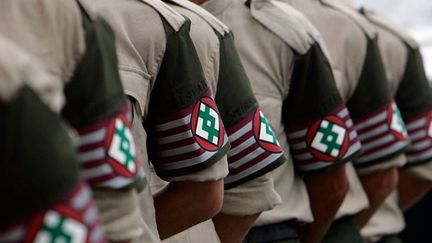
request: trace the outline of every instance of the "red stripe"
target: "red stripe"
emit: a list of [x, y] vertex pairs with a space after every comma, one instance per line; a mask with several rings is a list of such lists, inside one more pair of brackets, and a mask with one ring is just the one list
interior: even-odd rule
[[309, 152], [309, 148], [307, 146], [306, 148], [300, 149], [292, 149], [292, 154], [295, 155], [303, 154], [307, 152]]
[[373, 111], [368, 114], [363, 116], [360, 118], [355, 120], [355, 123], [363, 123], [363, 122], [372, 118], [375, 116], [379, 115], [381, 113], [385, 112], [387, 113], [388, 106], [392, 104], [390, 103], [389, 103], [377, 109], [378, 110]]
[[233, 141], [230, 141], [231, 146], [231, 150], [232, 149], [236, 147], [243, 143], [245, 141], [249, 139], [249, 138], [254, 136], [252, 130], [250, 130], [250, 131], [246, 133], [240, 137]]
[[265, 159], [271, 155], [267, 153], [263, 153], [250, 161], [235, 169], [230, 170], [228, 177], [240, 173], [245, 170], [261, 162]]
[[427, 121], [426, 121], [424, 126], [421, 126], [417, 128], [409, 130], [407, 128], [408, 133], [414, 133], [421, 130], [425, 130], [425, 126], [427, 125]]
[[189, 138], [174, 142], [165, 144], [155, 145], [155, 147], [157, 151], [161, 151], [168, 150], [180, 147], [190, 145], [196, 143], [195, 139], [192, 137]]
[[117, 175], [112, 173], [108, 174], [106, 174], [101, 176], [95, 177], [94, 177], [87, 179], [87, 182], [91, 185], [99, 184], [105, 182], [106, 182], [112, 179], [117, 177]]
[[256, 110], [250, 113], [243, 119], [236, 124], [229, 128], [226, 128], [226, 129], [228, 136], [235, 133], [235, 132], [239, 130], [248, 123], [252, 121], [253, 119], [254, 114]]
[[87, 169], [91, 169], [98, 166], [105, 164], [105, 158], [101, 158], [103, 159], [89, 161], [81, 162], [80, 166], [82, 167], [80, 168]]
[[182, 118], [192, 113], [192, 111], [195, 105], [198, 100], [195, 103], [176, 113], [173, 113], [156, 119], [155, 123], [156, 127], [158, 125], [162, 125], [166, 123], [174, 121]]
[[383, 120], [379, 122], [372, 125], [370, 125], [361, 129], [357, 129], [357, 132], [360, 134], [366, 133], [372, 130], [377, 128], [378, 127], [384, 125], [382, 124], [387, 124], [388, 126], [388, 123], [387, 118], [384, 118]]
[[167, 157], [161, 158], [163, 157], [156, 156], [158, 157], [156, 162], [166, 164], [164, 163], [169, 163], [181, 161], [183, 160], [196, 158], [208, 151], [205, 150], [200, 148], [200, 149], [190, 152], [174, 156]]
[[158, 139], [161, 138], [166, 137], [177, 134], [185, 132], [191, 130], [190, 123], [188, 124], [179, 126], [165, 131], [156, 131], [155, 135]]
[[228, 162], [231, 163], [233, 163], [241, 159], [249, 154], [261, 146], [257, 145], [259, 144], [254, 143], [253, 144], [246, 148], [240, 152], [233, 156], [229, 156], [228, 158]]
[[425, 148], [420, 150], [414, 149], [412, 147], [407, 150], [406, 153], [407, 155], [420, 154], [432, 148], [432, 145], [429, 146]]
[[104, 128], [108, 125], [106, 124], [113, 118], [110, 118], [106, 119], [97, 123], [92, 124], [84, 127], [78, 128], [76, 129], [79, 135], [82, 136], [86, 135]]
[[388, 129], [380, 133], [376, 134], [373, 136], [367, 139], [363, 139], [361, 140], [363, 144], [366, 144], [374, 141], [380, 138], [389, 134], [391, 134], [391, 131]]
[[103, 148], [104, 150], [104, 145], [105, 141], [103, 139], [102, 141], [81, 146], [80, 146], [78, 150], [80, 152], [78, 153], [82, 153], [86, 152], [100, 148]]
[[404, 120], [406, 123], [406, 124], [414, 122], [421, 119], [429, 117], [428, 116], [428, 115], [432, 110], [428, 110], [430, 111], [425, 112], [413, 117], [404, 119]]
[[393, 140], [384, 144], [380, 145], [381, 146], [371, 148], [367, 150], [365, 149], [362, 154], [361, 157], [374, 153], [378, 151], [386, 149], [386, 148], [391, 146], [396, 143], [400, 141], [401, 140], [398, 140], [393, 137]]

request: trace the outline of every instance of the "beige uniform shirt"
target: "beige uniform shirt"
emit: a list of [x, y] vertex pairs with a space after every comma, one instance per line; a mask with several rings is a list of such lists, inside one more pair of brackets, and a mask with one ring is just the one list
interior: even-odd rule
[[[350, 100], [359, 88], [359, 84], [364, 76], [364, 69], [367, 68], [367, 60], [369, 48], [368, 41], [375, 38], [377, 34], [375, 28], [371, 25], [352, 9], [337, 1], [327, 0], [320, 1], [314, 0], [302, 1], [304, 0], [287, 0], [290, 4], [304, 13], [319, 30], [328, 46], [337, 83], [341, 95], [348, 104], [350, 110]], [[368, 206], [367, 197], [362, 188], [357, 175], [352, 171], [348, 173], [350, 181], [350, 190], [336, 217], [337, 218], [346, 215], [353, 215], [364, 209]], [[389, 160], [382, 160], [376, 165], [372, 163], [366, 167], [358, 168], [356, 173], [365, 174], [393, 166], [402, 166], [405, 162], [405, 158], [401, 154]], [[356, 127], [360, 134], [361, 139], [366, 138], [362, 142], [366, 150], [370, 150], [372, 142], [367, 141], [369, 136], [366, 132], [362, 132], [364, 125], [357, 124]], [[394, 149], [397, 151], [406, 146], [401, 140], [401, 146]], [[385, 84], [385, 80], [379, 80], [380, 84]], [[365, 102], [362, 106], [367, 106]], [[349, 112], [355, 112], [354, 109]], [[375, 130], [371, 133], [377, 133]], [[385, 150], [384, 153], [390, 153]], [[389, 151], [393, 151], [390, 147]]]
[[[44, 79], [30, 79], [29, 84], [54, 111], [59, 112], [65, 103], [64, 87], [71, 77], [85, 50], [85, 33], [80, 11], [76, 2], [71, 0], [49, 1], [1, 1], [0, 6], [0, 32], [34, 58], [31, 65], [45, 73]], [[139, 218], [136, 213], [137, 207], [134, 199], [136, 193], [132, 191], [128, 192], [103, 192], [95, 191], [94, 197], [100, 209], [101, 217], [105, 224], [107, 235], [110, 239], [121, 239], [137, 237], [143, 231], [135, 225]], [[119, 211], [120, 203], [122, 210]]]
[[[293, 84], [299, 78], [293, 78], [296, 68], [294, 64], [297, 57], [307, 53], [321, 42], [321, 38], [318, 33], [302, 14], [285, 4], [277, 1], [253, 1], [246, 3], [242, 1], [217, 0], [205, 2], [202, 6], [213, 14], [230, 27], [235, 34], [236, 45], [252, 85], [255, 94], [263, 110], [269, 117], [270, 122], [276, 133], [281, 144], [290, 162], [283, 165], [271, 173], [277, 192], [282, 196], [282, 204], [277, 206], [273, 210], [262, 213], [258, 220], [256, 225], [262, 225], [280, 222], [291, 219], [295, 219], [301, 222], [309, 222], [313, 220], [308, 201], [307, 192], [300, 175], [295, 173], [293, 157], [297, 162], [310, 156], [302, 153], [305, 143], [298, 143], [298, 138], [302, 136], [303, 132], [287, 132], [284, 119], [290, 119], [290, 114], [283, 115], [285, 108], [284, 100], [290, 96], [290, 92], [296, 93]], [[302, 170], [317, 168], [322, 164], [318, 163], [310, 166], [299, 163], [298, 168]], [[320, 45], [324, 56], [327, 51], [325, 45]], [[293, 140], [291, 153], [288, 139]], [[334, 87], [334, 80], [332, 74], [330, 79]], [[307, 97], [307, 91], [302, 97]]]
[[[377, 27], [379, 34], [379, 41], [380, 49], [386, 69], [392, 95], [397, 97], [405, 92], [410, 92], [406, 90], [402, 82], [407, 80], [407, 75], [410, 75], [410, 86], [416, 86], [417, 76], [411, 75], [408, 62], [414, 63], [415, 61], [410, 58], [410, 50], [418, 50], [418, 45], [404, 30], [394, 25], [388, 20], [372, 12], [365, 12], [364, 14], [368, 19], [372, 23]], [[378, 240], [384, 235], [401, 233], [405, 225], [403, 215], [398, 204], [398, 195], [396, 191], [390, 195], [364, 228], [362, 230], [362, 235], [369, 241], [373, 242]], [[423, 156], [427, 156], [428, 146], [418, 135], [421, 134], [420, 127], [415, 125], [416, 120], [407, 123], [408, 132], [410, 133], [411, 143], [411, 147], [419, 147], [419, 153], [414, 153], [410, 152], [410, 148], [407, 150], [408, 166], [411, 162], [410, 157]], [[430, 159], [421, 164], [411, 166], [405, 169], [420, 178], [431, 180], [432, 173]], [[420, 123], [416, 123], [422, 125], [427, 129], [428, 123]], [[422, 99], [420, 93], [417, 89], [418, 98]], [[414, 72], [421, 72], [421, 68], [417, 68]], [[408, 101], [406, 106], [411, 106]], [[428, 86], [426, 83], [426, 90]], [[417, 127], [414, 129], [410, 128]]]

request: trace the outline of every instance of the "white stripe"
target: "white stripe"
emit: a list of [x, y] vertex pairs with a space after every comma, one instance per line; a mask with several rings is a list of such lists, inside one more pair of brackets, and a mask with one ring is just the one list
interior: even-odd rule
[[174, 156], [187, 153], [190, 152], [195, 151], [201, 148], [198, 144], [194, 142], [193, 144], [187, 145], [173, 149], [159, 151], [158, 150], [157, 155], [162, 158]]
[[92, 231], [92, 233], [90, 237], [91, 238], [91, 242], [101, 242], [104, 237], [105, 233], [102, 227], [99, 226], [95, 228]]
[[242, 136], [246, 133], [252, 130], [252, 122], [250, 122], [248, 123], [234, 133], [229, 136], [230, 141], [233, 142]]
[[338, 116], [343, 119], [347, 116], [349, 115], [347, 108], [344, 108], [344, 109], [340, 111], [337, 115]]
[[179, 169], [195, 165], [202, 163], [206, 161], [212, 157], [213, 155], [217, 153], [217, 151], [212, 151], [214, 152], [206, 152], [201, 155], [200, 156], [175, 162], [164, 164], [159, 164], [158, 167], [162, 170], [170, 170]]
[[365, 133], [361, 133], [359, 136], [359, 137], [361, 140], [365, 140], [371, 138], [371, 137], [379, 135], [388, 131], [389, 131], [389, 129], [388, 124], [382, 124], [382, 125], [369, 131]]
[[356, 131], [357, 130], [352, 130], [349, 135], [349, 137], [350, 141], [356, 138], [357, 136], [358, 138], [358, 135]]
[[365, 128], [369, 127], [381, 122], [387, 118], [387, 111], [384, 111], [368, 119], [367, 120], [356, 124], [355, 127], [357, 130], [361, 130]]
[[264, 151], [261, 147], [256, 148], [254, 151], [243, 157], [235, 162], [229, 164], [229, 168], [231, 169], [235, 169], [247, 163], [264, 153], [265, 153], [265, 149]]
[[353, 121], [350, 119], [346, 121], [346, 124], [347, 128], [351, 128], [353, 125]]
[[110, 165], [103, 163], [105, 164], [103, 164], [91, 169], [86, 169], [81, 171], [81, 173], [82, 177], [88, 179], [88, 178], [92, 178], [112, 173], [112, 169], [110, 166]]
[[91, 225], [97, 222], [98, 218], [98, 213], [97, 209], [93, 206], [84, 212], [84, 216], [83, 218], [85, 223]]
[[380, 150], [365, 156], [360, 157], [359, 159], [355, 160], [355, 163], [364, 163], [372, 160], [377, 159], [381, 157], [384, 157], [401, 149], [406, 146], [406, 143], [401, 141], [400, 141], [385, 149], [381, 150]]
[[156, 138], [156, 143], [159, 144], [164, 144], [171, 143], [183, 140], [189, 138], [190, 138], [193, 136], [191, 131], [189, 130], [187, 131], [173, 135], [161, 138]]
[[256, 139], [252, 136], [250, 138], [244, 141], [244, 142], [233, 148], [228, 152], [228, 156], [230, 157], [235, 155], [239, 153], [250, 146], [256, 143]]
[[98, 130], [85, 135], [81, 135], [80, 137], [79, 146], [81, 146], [94, 143], [99, 142], [103, 140], [106, 134], [106, 128], [102, 128]]
[[298, 150], [306, 148], [307, 146], [306, 142], [300, 142], [302, 143], [298, 143], [291, 145], [291, 148], [294, 150]]
[[160, 132], [175, 128], [181, 126], [188, 124], [191, 122], [191, 114], [189, 114], [185, 116], [176, 120], [161, 124], [155, 126], [155, 130], [158, 132]]
[[363, 147], [364, 151], [365, 152], [372, 149], [382, 145], [389, 142], [393, 141], [395, 139], [393, 135], [391, 134], [389, 134], [385, 136], [380, 138], [380, 139], [375, 140], [372, 142], [367, 143], [363, 143]]
[[86, 187], [88, 186], [83, 186], [80, 190], [80, 192], [73, 198], [71, 203], [74, 208], [78, 210], [83, 210], [87, 205], [90, 200], [91, 200], [92, 196], [90, 190]]
[[81, 163], [85, 163], [89, 161], [98, 160], [102, 158], [105, 158], [105, 149], [102, 147], [101, 147], [85, 152], [83, 152], [78, 154], [78, 158]]
[[427, 150], [419, 154], [413, 155], [411, 155], [407, 156], [408, 163], [412, 163], [420, 160], [431, 159], [432, 159], [432, 148]]
[[314, 157], [308, 152], [306, 153], [305, 153], [293, 156], [297, 159], [295, 160], [306, 160], [311, 159]]
[[117, 189], [122, 188], [126, 186], [131, 184], [134, 180], [134, 178], [129, 178], [121, 177], [117, 176], [109, 180], [98, 184], [98, 186], [110, 188]]
[[431, 141], [428, 138], [427, 140], [423, 140], [415, 143], [411, 145], [410, 150], [412, 149], [415, 150], [421, 150], [426, 148], [432, 145]]
[[427, 137], [427, 132], [424, 130], [420, 130], [414, 133], [410, 134], [409, 135], [410, 140], [415, 141], [413, 140], [417, 140], [421, 138], [423, 139]]
[[24, 226], [20, 226], [18, 227], [17, 227], [4, 233], [0, 234], [0, 242], [8, 243], [11, 242], [22, 242], [24, 239], [24, 235], [25, 237], [26, 230]]
[[308, 129], [304, 129], [302, 130], [301, 130], [291, 133], [288, 134], [288, 138], [291, 139], [301, 138], [305, 136], [306, 136], [307, 132]]
[[281, 156], [281, 154], [271, 154], [265, 159], [251, 167], [235, 175], [226, 177], [224, 180], [224, 183], [227, 184], [235, 182], [252, 174], [256, 172], [261, 170], [270, 164]]
[[425, 126], [426, 122], [427, 119], [424, 116], [423, 118], [413, 121], [407, 124], [406, 125], [406, 129], [409, 131], [417, 129]]
[[351, 145], [344, 157], [343, 157], [344, 159], [350, 156], [356, 152], [361, 149], [362, 146], [360, 142], [358, 140], [355, 144]]

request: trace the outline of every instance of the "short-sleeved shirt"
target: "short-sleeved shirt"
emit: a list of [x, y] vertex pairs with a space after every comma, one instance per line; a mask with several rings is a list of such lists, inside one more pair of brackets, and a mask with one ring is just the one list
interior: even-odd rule
[[[432, 152], [429, 132], [432, 103], [432, 93], [426, 77], [418, 45], [403, 29], [391, 23], [392, 22], [375, 13], [363, 10], [362, 12], [367, 19], [377, 27], [379, 35], [379, 43], [380, 49], [386, 69], [391, 91], [400, 109], [406, 125], [411, 144], [405, 152], [407, 159], [407, 163], [402, 170], [408, 170], [414, 175], [420, 178], [430, 179], [432, 175], [431, 166], [430, 167]], [[399, 207], [397, 193], [396, 191], [389, 196], [368, 223], [362, 230], [363, 237], [374, 242], [384, 235], [400, 233], [404, 227], [404, 223], [403, 214]]]
[[[277, 1], [223, 1], [209, 1], [201, 5], [229, 26], [235, 35], [236, 46], [260, 106], [268, 117], [271, 125], [276, 133], [289, 161], [271, 173], [277, 192], [282, 196], [282, 204], [267, 212], [263, 212], [257, 221], [257, 225], [275, 223], [291, 219], [307, 222], [313, 220], [305, 187], [301, 178], [301, 174], [319, 170], [345, 162], [357, 154], [361, 146], [352, 125], [350, 117], [337, 90], [331, 68], [326, 57], [326, 48], [320, 44], [321, 40], [318, 33], [302, 14], [285, 4]], [[334, 129], [342, 128], [342, 133], [335, 132], [335, 137], [329, 138], [326, 129]]]
[[[34, 65], [42, 70], [46, 75], [45, 80], [29, 81], [29, 84], [54, 111], [61, 113], [62, 117], [77, 130], [80, 137], [78, 144], [78, 160], [80, 164], [80, 176], [96, 189], [102, 187], [114, 189], [132, 184], [135, 179], [135, 175], [129, 175], [124, 176], [116, 173], [116, 168], [130, 170], [119, 162], [124, 154], [118, 153], [113, 158], [112, 153], [119, 152], [119, 146], [113, 146], [115, 138], [124, 139], [130, 146], [123, 151], [133, 153], [134, 144], [129, 131], [127, 114], [122, 111], [126, 104], [118, 73], [112, 32], [109, 27], [102, 19], [91, 16], [75, 0], [63, 0], [59, 1], [1, 1], [1, 18], [0, 31], [8, 38], [30, 55], [34, 57]], [[137, 173], [142, 171], [136, 166], [137, 157], [133, 154], [127, 154], [125, 162], [135, 162], [130, 164]], [[89, 131], [93, 129], [101, 130], [84, 137], [85, 130]], [[123, 236], [129, 233], [128, 229], [124, 229]], [[108, 237], [118, 239], [114, 233]], [[135, 229], [134, 237], [141, 231]], [[124, 223], [132, 229], [135, 227]], [[108, 134], [108, 129], [113, 132]], [[104, 217], [105, 211], [101, 210]], [[122, 131], [124, 136], [120, 138]]]
[[[405, 161], [402, 152], [407, 147], [407, 140], [406, 131], [398, 109], [391, 95], [378, 47], [376, 29], [351, 8], [336, 1], [327, 0], [323, 1], [308, 0], [310, 1], [288, 0], [290, 4], [304, 13], [319, 30], [328, 46], [339, 90], [343, 97], [352, 116], [361, 141], [363, 146], [362, 156], [352, 162], [360, 173], [369, 173], [379, 169], [403, 165]], [[367, 198], [356, 176], [352, 173], [350, 191], [336, 217], [340, 217], [344, 215], [352, 215], [367, 207]]]

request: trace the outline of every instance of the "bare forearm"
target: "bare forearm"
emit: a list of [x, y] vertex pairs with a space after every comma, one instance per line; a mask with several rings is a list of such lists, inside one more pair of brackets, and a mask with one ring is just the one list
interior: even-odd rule
[[253, 225], [257, 218], [258, 218], [259, 214], [250, 215], [244, 216], [239, 216], [229, 215], [220, 213], [213, 218], [213, 222], [217, 233], [221, 242], [224, 243], [241, 243]]
[[398, 186], [399, 194], [399, 204], [402, 210], [406, 210], [414, 205], [431, 189], [432, 185], [432, 181], [427, 180], [418, 178], [413, 175], [408, 171], [401, 171], [400, 174], [400, 178]]
[[222, 205], [223, 197], [223, 183], [222, 179], [217, 181], [209, 182], [179, 182], [171, 183], [163, 190], [154, 196], [154, 202], [156, 213], [156, 220], [159, 233], [161, 239], [165, 239], [213, 217], [218, 213]]
[[369, 203], [369, 208], [362, 211], [356, 215], [356, 220], [360, 228], [366, 225], [369, 220], [378, 209], [385, 200], [396, 187], [398, 182], [398, 169], [393, 167], [388, 169], [380, 171], [375, 172], [371, 174], [360, 177], [363, 187], [368, 197]]
[[342, 204], [347, 192], [349, 188], [349, 184], [345, 170], [345, 166], [339, 166], [339, 167], [329, 170], [306, 176], [305, 181], [310, 199], [312, 212], [314, 216], [314, 222], [309, 224], [304, 225], [301, 229], [301, 237], [303, 243], [319, 243], [327, 232], [338, 210]]

